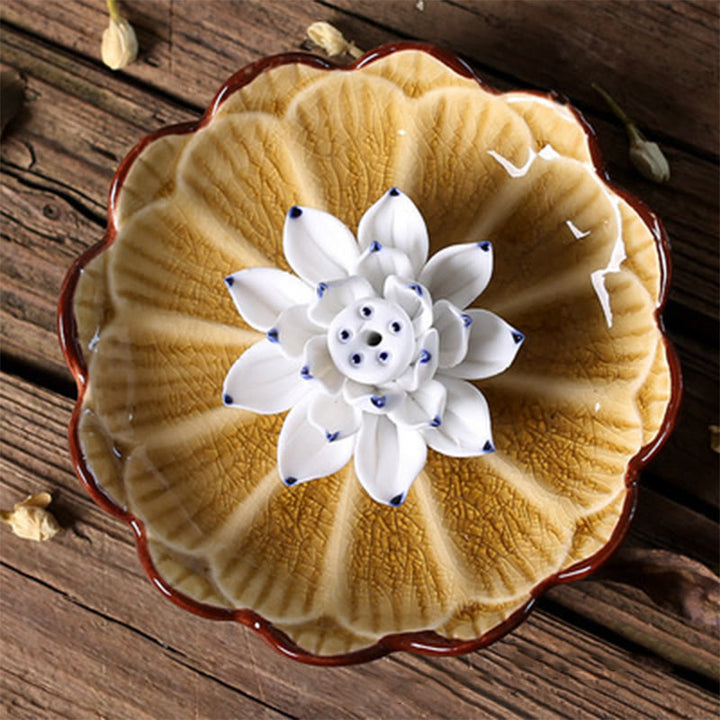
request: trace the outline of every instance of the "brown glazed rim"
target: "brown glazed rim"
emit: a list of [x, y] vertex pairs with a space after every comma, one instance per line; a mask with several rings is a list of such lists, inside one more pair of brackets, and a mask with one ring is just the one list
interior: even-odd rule
[[401, 42], [380, 47], [367, 53], [351, 65], [340, 67], [318, 56], [294, 52], [267, 57], [254, 62], [231, 77], [222, 87], [200, 120], [162, 128], [141, 140], [124, 159], [114, 176], [109, 192], [107, 228], [102, 240], [79, 257], [69, 269], [60, 294], [58, 313], [58, 332], [65, 359], [77, 383], [78, 395], [69, 426], [69, 445], [71, 458], [77, 474], [94, 501], [110, 514], [125, 521], [133, 530], [139, 557], [146, 573], [158, 590], [180, 607], [208, 619], [236, 621], [254, 629], [273, 647], [284, 655], [304, 663], [329, 666], [354, 664], [372, 660], [396, 651], [406, 651], [423, 655], [452, 656], [471, 652], [488, 645], [512, 630], [526, 618], [541, 594], [555, 585], [585, 577], [605, 562], [623, 539], [633, 516], [637, 499], [637, 481], [639, 472], [655, 455], [666, 441], [676, 421], [682, 389], [679, 359], [664, 333], [661, 312], [666, 302], [671, 273], [668, 237], [659, 219], [644, 203], [611, 184], [606, 173], [595, 133], [583, 116], [563, 98], [554, 93], [529, 92], [565, 105], [572, 111], [587, 135], [595, 170], [610, 190], [620, 196], [636, 210], [655, 239], [661, 267], [660, 295], [655, 317], [662, 335], [671, 374], [671, 397], [660, 429], [655, 439], [643, 447], [629, 462], [625, 478], [628, 491], [620, 519], [608, 543], [591, 557], [547, 578], [532, 589], [529, 600], [504, 621], [478, 638], [467, 640], [448, 639], [432, 631], [411, 632], [387, 635], [371, 646], [345, 654], [322, 656], [307, 652], [271, 623], [250, 609], [230, 610], [198, 602], [169, 586], [157, 571], [151, 558], [144, 526], [141, 520], [115, 503], [102, 489], [85, 462], [79, 440], [78, 429], [83, 399], [89, 380], [79, 341], [73, 305], [75, 289], [85, 265], [114, 242], [117, 232], [114, 216], [119, 193], [133, 163], [149, 144], [164, 136], [192, 133], [209, 123], [220, 106], [227, 98], [267, 70], [289, 64], [302, 64], [324, 70], [347, 72], [364, 67], [395, 52], [413, 50], [427, 53], [461, 76], [473, 79], [487, 91], [502, 94], [484, 83], [464, 61], [454, 55], [430, 45], [407, 42]]

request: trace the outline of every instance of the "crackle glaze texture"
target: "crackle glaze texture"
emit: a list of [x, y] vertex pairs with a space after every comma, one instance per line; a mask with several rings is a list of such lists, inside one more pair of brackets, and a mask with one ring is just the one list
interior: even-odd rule
[[[387, 54], [352, 71], [331, 71], [300, 63], [269, 68], [216, 105], [214, 116], [192, 133], [167, 134], [148, 143], [131, 165], [114, 203], [115, 242], [85, 265], [73, 296], [78, 336], [89, 378], [77, 424], [84, 465], [105, 494], [144, 523], [150, 559], [166, 585], [201, 603], [218, 608], [251, 608], [309, 653], [325, 656], [364, 649], [389, 634], [431, 630], [448, 639], [480, 638], [527, 604], [540, 584], [603, 551], [628, 511], [628, 464], [660, 433], [672, 391], [667, 348], [655, 319], [664, 277], [655, 237], [633, 207], [604, 183], [594, 168], [586, 130], [571, 109], [546, 97], [520, 92], [497, 94], [455, 71], [426, 51], [408, 49]], [[276, 444], [285, 414], [264, 416], [222, 407], [221, 390], [228, 367], [262, 335], [243, 324], [221, 280], [248, 266], [288, 268], [281, 248], [284, 214], [293, 204], [324, 209], [355, 230], [361, 215], [388, 187], [400, 186], [423, 213], [429, 230], [431, 255], [447, 245], [486, 239], [493, 241], [496, 269], [480, 303], [526, 333], [525, 345], [508, 372], [477, 384], [489, 402], [496, 448], [493, 454], [460, 460], [431, 452], [403, 507], [393, 509], [371, 501], [354, 477], [352, 463], [331, 477], [288, 489], [276, 469]]]

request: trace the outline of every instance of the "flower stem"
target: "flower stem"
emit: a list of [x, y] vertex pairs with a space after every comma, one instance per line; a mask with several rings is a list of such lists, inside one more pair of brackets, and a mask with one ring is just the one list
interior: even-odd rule
[[107, 6], [108, 11], [111, 19], [117, 21], [121, 18], [117, 3], [117, 0], [106, 0]]
[[601, 95], [608, 105], [613, 113], [623, 122], [626, 126], [633, 123], [624, 111], [610, 94], [606, 90], [596, 83], [591, 83], [592, 87]]
[[601, 95], [608, 105], [613, 113], [624, 125], [631, 143], [645, 141], [645, 137], [634, 122], [630, 119], [624, 111], [611, 95], [602, 87], [595, 83], [591, 83], [592, 87]]

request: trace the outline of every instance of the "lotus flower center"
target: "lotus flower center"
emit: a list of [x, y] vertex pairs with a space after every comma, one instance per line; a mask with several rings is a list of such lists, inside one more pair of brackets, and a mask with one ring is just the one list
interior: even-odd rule
[[353, 381], [379, 386], [396, 378], [406, 370], [413, 357], [415, 339], [412, 324], [406, 312], [396, 304], [380, 298], [366, 298], [349, 305], [336, 316], [328, 330], [328, 348], [333, 361], [339, 371]]

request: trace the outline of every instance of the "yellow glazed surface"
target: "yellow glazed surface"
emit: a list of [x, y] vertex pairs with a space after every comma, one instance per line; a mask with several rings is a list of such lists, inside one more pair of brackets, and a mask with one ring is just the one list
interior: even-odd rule
[[[115, 204], [116, 241], [84, 267], [75, 294], [75, 313], [89, 380], [77, 429], [85, 463], [104, 492], [145, 524], [151, 560], [167, 584], [193, 599], [220, 608], [252, 608], [308, 652], [326, 656], [368, 647], [387, 634], [431, 629], [448, 638], [479, 638], [527, 603], [541, 582], [597, 554], [609, 543], [626, 509], [628, 463], [658, 435], [671, 396], [667, 352], [655, 318], [663, 278], [655, 238], [635, 210], [597, 177], [584, 128], [567, 107], [528, 93], [494, 94], [421, 50], [404, 50], [351, 71], [328, 71], [296, 63], [267, 70], [221, 103], [210, 121], [192, 134], [167, 135], [148, 144], [130, 168]], [[403, 507], [390, 508], [371, 501], [355, 480], [352, 462], [332, 477], [284, 488], [276, 468], [276, 445], [284, 414], [265, 416], [223, 407], [221, 389], [229, 366], [263, 335], [243, 324], [222, 281], [225, 276], [246, 267], [287, 267], [281, 246], [285, 212], [295, 204], [327, 210], [355, 231], [360, 216], [388, 187], [399, 186], [421, 210], [429, 230], [431, 255], [449, 244], [492, 239], [496, 267], [481, 304], [523, 331], [527, 339], [512, 367], [501, 376], [477, 382], [489, 403], [497, 452], [460, 460], [431, 452]]]

